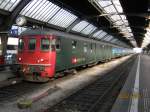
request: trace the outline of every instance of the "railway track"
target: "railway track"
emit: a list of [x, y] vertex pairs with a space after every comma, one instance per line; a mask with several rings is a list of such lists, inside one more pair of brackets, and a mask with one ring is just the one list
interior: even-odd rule
[[26, 82], [22, 82], [14, 85], [10, 85], [10, 86], [0, 88], [0, 105], [2, 105], [4, 103], [8, 103], [18, 100], [18, 98], [26, 97], [24, 96], [26, 95], [31, 92], [32, 92], [37, 89], [41, 87], [42, 85], [43, 84], [33, 83]]
[[119, 92], [123, 85], [129, 73], [130, 69], [130, 68], [133, 64], [135, 59], [135, 56], [133, 60], [133, 58], [122, 64], [118, 67], [104, 76], [99, 79], [95, 82], [80, 90], [76, 93], [65, 99], [59, 103], [53, 106], [46, 110], [44, 111], [47, 112], [109, 112], [113, 104], [119, 93]]

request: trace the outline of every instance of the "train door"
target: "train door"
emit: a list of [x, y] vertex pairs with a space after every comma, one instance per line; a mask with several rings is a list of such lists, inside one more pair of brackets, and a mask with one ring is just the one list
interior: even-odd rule
[[83, 49], [83, 56], [85, 59], [85, 64], [89, 63], [88, 62], [88, 43], [86, 42], [84, 42]]
[[63, 54], [62, 44], [62, 40], [61, 37], [57, 37], [56, 40], [56, 72], [59, 71], [66, 69], [65, 68], [64, 63], [63, 60], [64, 62], [63, 57], [64, 57]]

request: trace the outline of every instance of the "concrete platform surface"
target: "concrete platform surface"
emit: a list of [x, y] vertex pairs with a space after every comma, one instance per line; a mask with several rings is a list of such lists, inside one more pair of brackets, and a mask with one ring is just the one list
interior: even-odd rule
[[1, 70], [0, 73], [0, 82], [4, 81], [13, 77], [15, 77], [15, 76], [12, 72], [7, 66], [5, 69], [6, 70]]
[[150, 112], [150, 56], [144, 55], [139, 55], [139, 58], [138, 56], [137, 60], [132, 68], [132, 69], [125, 84], [120, 93], [120, 94], [117, 99], [111, 111], [112, 112]]

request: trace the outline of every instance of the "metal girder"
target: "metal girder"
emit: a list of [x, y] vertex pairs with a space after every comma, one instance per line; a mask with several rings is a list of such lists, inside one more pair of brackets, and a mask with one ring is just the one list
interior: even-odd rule
[[21, 11], [31, 0], [22, 0], [11, 13], [11, 14], [8, 18], [5, 23], [4, 29], [2, 30], [6, 30], [10, 29], [10, 28], [14, 22]]
[[5, 16], [11, 15], [10, 14], [10, 12], [0, 9], [0, 14], [4, 15]]
[[70, 32], [73, 27], [81, 21], [79, 18], [75, 20], [66, 30], [66, 32]]

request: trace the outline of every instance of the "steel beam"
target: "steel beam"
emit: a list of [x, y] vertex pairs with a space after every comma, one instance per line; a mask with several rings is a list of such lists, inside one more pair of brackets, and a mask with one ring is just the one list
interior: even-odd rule
[[66, 30], [66, 32], [70, 32], [73, 27], [81, 21], [79, 18], [75, 20]]
[[11, 15], [10, 14], [10, 12], [0, 9], [0, 14], [4, 15], [5, 16]]

